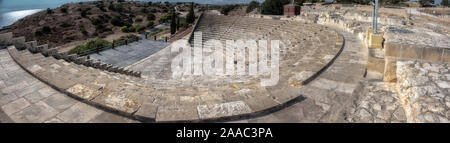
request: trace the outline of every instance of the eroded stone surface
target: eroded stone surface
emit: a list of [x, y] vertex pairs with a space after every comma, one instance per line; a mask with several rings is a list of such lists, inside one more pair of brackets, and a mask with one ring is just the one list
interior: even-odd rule
[[245, 102], [239, 101], [234, 101], [236, 102], [231, 102], [219, 104], [199, 105], [197, 108], [200, 120], [201, 119], [214, 119], [218, 118], [231, 116], [244, 114], [252, 112], [252, 111]]
[[80, 84], [77, 84], [72, 87], [68, 89], [67, 88], [67, 92], [83, 99], [90, 100], [94, 98], [100, 94], [102, 92], [97, 89], [93, 89], [84, 85]]
[[380, 123], [378, 122], [395, 123], [406, 122], [406, 116], [403, 107], [399, 101], [399, 97], [396, 91], [395, 85], [391, 83], [386, 83], [379, 81], [376, 82], [372, 81], [364, 81], [359, 84], [363, 85], [359, 92], [355, 93], [358, 98], [350, 110], [348, 114], [349, 116], [345, 119], [350, 122], [371, 123]]
[[449, 64], [447, 63], [437, 63], [427, 62], [411, 61], [405, 60], [407, 61], [398, 61], [397, 77], [399, 78], [397, 86], [400, 94], [401, 102], [404, 106], [408, 122], [446, 122], [450, 119], [447, 113], [450, 110], [448, 96], [450, 95], [449, 91], [450, 87], [446, 86], [450, 82], [445, 75], [450, 73], [448, 70]]

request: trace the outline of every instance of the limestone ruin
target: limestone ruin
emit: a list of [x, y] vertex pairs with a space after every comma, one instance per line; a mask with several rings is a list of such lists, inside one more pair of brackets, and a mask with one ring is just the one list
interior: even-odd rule
[[[60, 51], [55, 47], [44, 45], [37, 45], [36, 41], [28, 41], [23, 37], [15, 37], [10, 33], [0, 34], [0, 46], [6, 48], [0, 51], [0, 94], [0, 122], [108, 122], [104, 119], [110, 117], [116, 122], [319, 122], [450, 122], [450, 20], [422, 13], [416, 9], [406, 9], [380, 8], [379, 13], [379, 31], [383, 34], [378, 38], [370, 33], [371, 21], [370, 6], [348, 6], [334, 5], [301, 6], [301, 15], [292, 17], [259, 15], [235, 16], [222, 16], [207, 12], [201, 13], [193, 28], [188, 29], [191, 34], [183, 38], [193, 44], [200, 40], [205, 41], [216, 39], [221, 41], [247, 39], [255, 40], [272, 39], [281, 39], [280, 52], [279, 83], [274, 86], [261, 86], [259, 82], [263, 76], [191, 76], [172, 80], [171, 60], [177, 55], [170, 50], [171, 45], [158, 49], [149, 56], [122, 67]], [[194, 32], [203, 32], [202, 39], [194, 38]], [[383, 44], [374, 44], [375, 39]], [[144, 41], [134, 45], [145, 45]], [[80, 113], [82, 117], [73, 117]]]

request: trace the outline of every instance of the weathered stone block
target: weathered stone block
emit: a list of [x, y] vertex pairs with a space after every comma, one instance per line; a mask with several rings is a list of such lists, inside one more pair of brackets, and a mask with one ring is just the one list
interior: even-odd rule
[[23, 37], [17, 37], [12, 39], [11, 41], [12, 43], [17, 49], [22, 50], [26, 48], [26, 44], [25, 37], [21, 36]]
[[397, 59], [392, 57], [387, 57], [386, 56], [385, 61], [384, 75], [383, 80], [386, 82], [395, 82], [397, 78], [396, 75], [397, 65], [396, 67], [397, 61]]
[[35, 51], [35, 50], [37, 46], [37, 41], [30, 41], [26, 43], [26, 48], [30, 51]]
[[74, 54], [70, 54], [69, 56], [68, 54], [66, 61], [71, 62], [75, 62], [78, 56], [79, 55]]
[[66, 59], [68, 56], [68, 52], [59, 52], [58, 54], [58, 58], [56, 59]]
[[403, 48], [402, 47], [401, 57], [403, 58], [418, 59], [422, 59], [423, 47], [414, 45], [404, 45], [402, 46]]
[[400, 57], [402, 52], [402, 45], [398, 43], [388, 42], [389, 43], [385, 43], [385, 56], [398, 57]]
[[43, 79], [49, 83], [49, 85], [53, 86], [62, 91], [63, 91], [68, 88], [69, 88], [77, 83], [74, 82], [69, 80], [67, 80], [60, 76], [56, 75], [52, 74], [54, 75], [48, 74], [44, 74], [43, 78], [41, 79]]
[[442, 62], [446, 62], [450, 63], [450, 49], [443, 49], [443, 51]]
[[156, 104], [150, 103], [146, 103], [142, 104], [138, 111], [134, 114], [135, 117], [142, 120], [155, 120], [156, 118], [157, 111], [158, 107]]
[[48, 49], [49, 49], [47, 44], [45, 44], [43, 45], [37, 46], [35, 53], [36, 52], [41, 52], [44, 54], [42, 55], [48, 56], [48, 52], [47, 54]]
[[432, 61], [438, 62], [441, 61], [441, 56], [442, 58], [443, 52], [444, 50], [442, 48], [428, 47], [429, 48], [424, 48], [423, 51], [423, 60]]
[[86, 61], [86, 57], [80, 57], [76, 58], [76, 59], [75, 63], [80, 64], [84, 64]]
[[130, 115], [138, 110], [139, 108], [142, 104], [142, 100], [140, 95], [136, 93], [133, 93], [129, 91], [127, 92], [115, 91], [111, 91], [105, 90], [101, 95], [92, 100], [93, 103], [103, 106], [115, 111], [119, 112], [123, 114]]
[[383, 33], [375, 34], [373, 33], [368, 36], [370, 36], [369, 39], [369, 48], [382, 48], [383, 38]]
[[233, 102], [223, 103], [217, 104], [213, 104], [201, 105], [197, 106], [198, 114], [199, 118], [202, 119], [218, 119], [232, 117], [237, 115], [241, 115], [251, 113], [252, 111], [245, 102], [241, 101], [235, 101]]
[[58, 52], [56, 48], [51, 48], [53, 49], [48, 49], [47, 52], [47, 56], [51, 56], [49, 57], [54, 56], [58, 53], [56, 52]]
[[385, 61], [384, 59], [371, 56], [368, 57], [367, 70], [370, 71], [380, 73], [384, 73]]
[[102, 62], [97, 61], [94, 61], [91, 63], [91, 67], [95, 68], [99, 68], [99, 67], [101, 63]]
[[172, 105], [168, 105], [166, 106], [162, 106], [158, 107], [157, 113], [156, 116], [156, 122], [174, 122], [181, 121], [188, 122], [197, 121], [199, 118], [196, 106], [182, 106]]
[[66, 91], [71, 94], [82, 99], [89, 100], [90, 100], [94, 98], [101, 94], [101, 92], [100, 90], [91, 88], [86, 86], [82, 84], [77, 84], [66, 90]]
[[4, 33], [0, 34], [0, 46], [2, 45], [4, 46], [8, 46], [11, 42], [9, 41], [11, 41], [13, 37], [13, 33], [11, 32], [7, 32], [9, 33]]

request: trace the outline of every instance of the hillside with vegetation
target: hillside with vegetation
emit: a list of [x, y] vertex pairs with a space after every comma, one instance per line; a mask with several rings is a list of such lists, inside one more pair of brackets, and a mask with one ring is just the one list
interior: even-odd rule
[[95, 38], [104, 38], [113, 34], [138, 33], [150, 29], [154, 26], [166, 21], [167, 16], [170, 11], [176, 7], [178, 11], [189, 11], [191, 3], [163, 3], [159, 2], [155, 3], [149, 2], [132, 2], [95, 1], [93, 2], [69, 3], [54, 9], [48, 9], [26, 17], [9, 26], [7, 26], [0, 30], [0, 33], [11, 32], [16, 36], [25, 36], [27, 41], [36, 40], [41, 44], [48, 44], [52, 47], [63, 45], [67, 43]]

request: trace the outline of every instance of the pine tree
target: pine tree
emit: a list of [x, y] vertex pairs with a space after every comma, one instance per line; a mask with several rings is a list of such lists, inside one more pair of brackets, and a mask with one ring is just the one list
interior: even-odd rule
[[176, 14], [175, 10], [171, 10], [171, 22], [170, 26], [171, 34], [175, 34], [176, 30], [176, 26], [177, 28], [176, 23]]
[[441, 5], [443, 6], [447, 6], [448, 8], [449, 4], [449, 0], [442, 0]]
[[194, 3], [192, 1], [191, 6], [189, 12], [187, 15], [186, 21], [188, 24], [196, 22], [195, 21], [194, 7]]
[[180, 26], [180, 19], [177, 15], [176, 22], [176, 31], [178, 31]]

